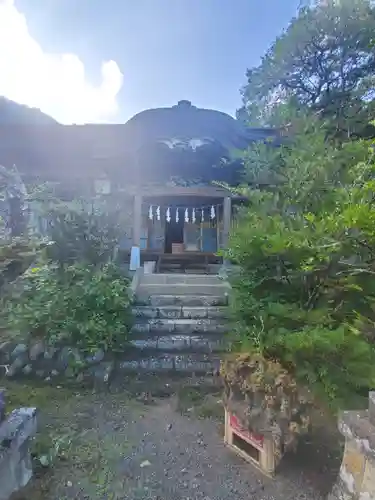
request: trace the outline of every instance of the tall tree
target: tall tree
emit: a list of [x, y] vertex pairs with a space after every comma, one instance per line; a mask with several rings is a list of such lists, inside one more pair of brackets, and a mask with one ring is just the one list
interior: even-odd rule
[[313, 109], [332, 122], [336, 130], [349, 135], [358, 133], [362, 135], [373, 111], [375, 72], [375, 53], [373, 45], [373, 39], [375, 31], [375, 9], [371, 0], [327, 0], [323, 2], [316, 2], [300, 8], [297, 16], [293, 18], [288, 28], [278, 37], [264, 56], [260, 65], [247, 70], [247, 83], [243, 90], [243, 105], [237, 116], [252, 124], [263, 125], [274, 124], [273, 112], [276, 104], [290, 103], [299, 108], [306, 106]]
[[[239, 265], [238, 274], [232, 275], [234, 319], [233, 333], [237, 335], [238, 345], [243, 351], [277, 361], [293, 374], [299, 383], [308, 384], [312, 392], [319, 400], [324, 399], [335, 409], [357, 405], [358, 394], [364, 394], [375, 385], [375, 209], [374, 201], [375, 141], [354, 140], [336, 142], [326, 140], [326, 128], [317, 117], [302, 116], [293, 119], [293, 144], [287, 143], [273, 149], [262, 144], [250, 149], [245, 156], [246, 180], [251, 180], [252, 186], [244, 185], [242, 193], [248, 198], [248, 205], [242, 208], [232, 231], [227, 257]], [[264, 167], [270, 181], [262, 185]], [[253, 185], [259, 183], [260, 189], [254, 189]]]

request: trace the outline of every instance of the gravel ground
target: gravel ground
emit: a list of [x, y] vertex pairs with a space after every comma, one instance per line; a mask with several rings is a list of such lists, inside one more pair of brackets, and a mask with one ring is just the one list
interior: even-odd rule
[[270, 480], [223, 446], [222, 424], [214, 418], [199, 418], [194, 411], [181, 412], [175, 396], [141, 402], [127, 396], [124, 392], [95, 394], [81, 392], [69, 395], [61, 393], [58, 401], [49, 401], [49, 410], [45, 411], [41, 432], [45, 435], [47, 431], [71, 437], [71, 442], [53, 468], [39, 470], [35, 478], [22, 494], [15, 496], [16, 500], [101, 500], [142, 499], [177, 500], [181, 499], [230, 500], [272, 500], [323, 499], [331, 481], [330, 471], [307, 468], [307, 473], [301, 471], [300, 459], [286, 460], [276, 478]]

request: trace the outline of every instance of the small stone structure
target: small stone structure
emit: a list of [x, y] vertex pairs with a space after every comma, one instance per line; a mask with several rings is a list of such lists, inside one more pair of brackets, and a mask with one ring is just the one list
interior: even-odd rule
[[[263, 358], [260, 354], [236, 354], [229, 356], [222, 362], [221, 373], [224, 384], [224, 391], [223, 400], [227, 416], [226, 443], [243, 457], [252, 462], [268, 475], [273, 475], [282, 457], [287, 451], [296, 449], [299, 436], [309, 430], [311, 402], [309, 393], [306, 389], [298, 387], [295, 381], [277, 362]], [[255, 460], [250, 460], [251, 455], [256, 456]], [[253, 447], [246, 446], [245, 442]]]
[[35, 408], [21, 408], [12, 411], [9, 416], [5, 417], [5, 391], [0, 388], [0, 417], [2, 416], [0, 423], [0, 500], [8, 500], [12, 494], [24, 487], [28, 483], [32, 476], [32, 469], [30, 449], [30, 442], [36, 432], [37, 422], [36, 414], [37, 412]]
[[369, 406], [368, 410], [362, 411], [349, 411], [343, 412], [339, 419], [339, 429], [345, 438], [345, 449], [338, 480], [327, 500], [375, 500], [375, 392], [369, 392]]

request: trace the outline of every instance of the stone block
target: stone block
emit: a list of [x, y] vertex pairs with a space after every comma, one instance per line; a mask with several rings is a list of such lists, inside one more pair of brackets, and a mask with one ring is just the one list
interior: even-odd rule
[[155, 338], [137, 339], [131, 340], [130, 343], [134, 348], [142, 350], [155, 349], [159, 348], [158, 347], [158, 338], [160, 337], [153, 337]]
[[14, 360], [19, 357], [22, 356], [28, 352], [28, 348], [26, 344], [20, 343], [22, 344], [18, 344], [14, 349], [11, 354], [11, 359]]
[[354, 441], [347, 441], [345, 447], [340, 473], [341, 480], [346, 484], [347, 488], [350, 493], [356, 493], [360, 491], [364, 473], [366, 461], [365, 457], [359, 450]]
[[375, 427], [373, 424], [373, 417], [374, 393], [369, 393], [369, 411], [351, 411], [343, 412], [339, 420], [339, 429], [345, 438], [345, 447], [344, 454], [340, 470], [339, 478], [329, 496], [329, 500], [375, 500]]
[[27, 363], [27, 356], [23, 353], [13, 361], [5, 375], [10, 378], [14, 377], [20, 373], [23, 368]]
[[136, 371], [138, 367], [138, 360], [126, 360], [120, 362], [119, 367], [120, 370], [129, 371]]
[[[0, 354], [7, 353], [8, 353], [10, 349], [12, 344], [8, 341], [7, 341], [0, 343]], [[13, 349], [13, 348], [11, 349], [12, 351]]]
[[185, 319], [187, 320], [176, 321], [175, 324], [175, 331], [178, 335], [179, 334], [191, 335], [202, 330], [203, 328], [203, 321], [205, 320], [197, 320]]
[[184, 283], [176, 284], [165, 284], [149, 284], [140, 286], [137, 292], [141, 295], [163, 295], [188, 296], [186, 295], [194, 296], [201, 295], [212, 296], [225, 294], [229, 290], [225, 283], [213, 284], [188, 284]]
[[341, 414], [338, 426], [340, 432], [345, 437], [346, 441], [354, 441], [359, 450], [365, 455], [375, 459], [375, 437], [374, 426], [370, 423], [368, 411], [346, 411]]
[[216, 306], [227, 306], [228, 304], [228, 296], [229, 295], [225, 294], [224, 295], [216, 296], [204, 296], [200, 297], [200, 299], [202, 303], [202, 305], [209, 307]]
[[369, 415], [370, 423], [375, 426], [375, 391], [371, 391], [369, 394]]
[[27, 376], [31, 374], [33, 370], [32, 366], [31, 364], [27, 364], [22, 370], [22, 373]]
[[367, 459], [364, 474], [362, 486], [362, 497], [361, 498], [371, 500], [375, 499], [375, 462], [371, 459]]
[[45, 348], [44, 355], [44, 359], [50, 360], [53, 359], [58, 352], [58, 348], [51, 346], [46, 346]]
[[175, 360], [175, 367], [176, 371], [194, 373], [207, 373], [211, 372], [215, 368], [216, 370], [217, 364], [215, 359], [209, 359], [207, 356], [205, 360], [200, 356], [178, 356]]
[[209, 285], [221, 285], [226, 284], [217, 275], [213, 274], [202, 274], [194, 275], [196, 274], [177, 273], [162, 273], [144, 274], [141, 279], [140, 286], [146, 287], [152, 285], [190, 285], [201, 286], [203, 287]]
[[228, 312], [229, 312], [227, 307], [208, 307], [207, 310], [207, 317], [211, 319], [219, 319], [226, 320], [228, 316]]
[[180, 351], [189, 350], [191, 343], [191, 339], [189, 336], [179, 335], [173, 335], [171, 336], [164, 336], [158, 338], [158, 348], [163, 351]]
[[0, 363], [4, 363], [6, 364], [10, 362], [11, 360], [11, 355], [16, 345], [15, 343], [8, 341], [7, 341], [0, 344]]
[[28, 483], [32, 476], [32, 468], [30, 450], [30, 444], [32, 437], [36, 434], [37, 421], [35, 408], [22, 408], [13, 411], [0, 425], [0, 500], [8, 500], [12, 494], [24, 487]]
[[134, 324], [131, 329], [131, 334], [149, 334], [150, 332], [150, 323], [148, 322], [138, 322]]
[[30, 347], [29, 353], [29, 357], [31, 361], [35, 361], [44, 355], [45, 346], [44, 345], [42, 342], [37, 342], [37, 343]]
[[213, 369], [218, 370], [220, 363], [219, 358], [213, 358], [196, 354], [197, 355], [176, 354], [173, 353], [146, 357], [140, 359], [126, 360], [120, 362], [119, 369], [126, 371], [133, 371], [137, 372], [142, 371], [155, 372], [170, 371], [174, 371], [196, 373], [205, 373], [212, 372]]
[[[190, 307], [201, 307], [220, 306], [224, 306], [228, 304], [228, 300], [225, 295], [215, 296], [204, 296], [196, 295], [198, 296], [180, 295], [152, 295], [147, 299], [151, 305], [157, 307], [178, 305]], [[145, 298], [142, 300], [146, 300]]]
[[134, 318], [154, 319], [158, 317], [158, 308], [149, 306], [137, 306], [133, 308], [132, 313]]
[[174, 370], [174, 361], [172, 357], [165, 356], [155, 357], [143, 358], [135, 361], [125, 361], [120, 364], [120, 368], [125, 370], [146, 371], [152, 372], [165, 371], [169, 371]]
[[175, 323], [175, 329], [176, 333], [185, 334], [187, 335], [196, 333], [205, 334], [218, 334], [225, 333], [226, 327], [222, 324], [214, 320], [206, 319], [187, 319], [185, 320], [177, 320]]
[[186, 306], [182, 308], [182, 317], [186, 319], [203, 319], [208, 318], [208, 308], [206, 307], [186, 307]]
[[208, 353], [220, 350], [222, 346], [219, 338], [209, 338], [197, 335], [164, 335], [141, 339], [135, 339], [131, 341], [131, 345], [137, 349], [144, 350], [154, 349], [163, 352], [182, 351], [200, 353], [198, 352]]
[[149, 330], [151, 335], [160, 334], [166, 333], [166, 334], [175, 332], [176, 330], [176, 320], [171, 319], [173, 320], [153, 320], [149, 321]]
[[61, 349], [57, 361], [57, 368], [62, 370], [66, 370], [74, 366], [74, 365], [82, 363], [82, 359], [78, 349], [66, 346]]
[[168, 306], [164, 307], [160, 307], [158, 310], [158, 317], [161, 319], [168, 319], [172, 320], [173, 319], [180, 319], [182, 316], [182, 307], [180, 306]]
[[189, 337], [191, 350], [194, 352], [204, 352], [208, 353], [220, 350], [221, 340], [218, 338], [209, 337], [193, 335]]
[[167, 295], [156, 295], [154, 296], [141, 296], [137, 299], [137, 303], [140, 299], [144, 304], [148, 301], [151, 306], [156, 308], [166, 306], [172, 306], [178, 304], [177, 299], [175, 296]]

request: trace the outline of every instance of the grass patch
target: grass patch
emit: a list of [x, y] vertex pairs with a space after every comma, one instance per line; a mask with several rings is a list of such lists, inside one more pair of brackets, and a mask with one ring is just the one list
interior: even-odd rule
[[79, 398], [79, 394], [69, 389], [61, 387], [59, 388], [46, 385], [32, 385], [15, 381], [6, 381], [1, 384], [6, 390], [7, 413], [9, 414], [12, 410], [22, 407], [33, 407], [37, 408], [38, 431], [32, 443], [31, 450], [36, 469], [43, 468], [49, 468], [55, 465], [58, 460], [67, 460], [69, 451], [75, 439], [78, 431], [74, 424], [68, 420], [63, 418], [66, 413], [66, 409]]
[[7, 411], [9, 412], [16, 408], [25, 407], [36, 407], [39, 411], [55, 409], [57, 404], [58, 406], [75, 396], [72, 390], [63, 387], [59, 388], [46, 385], [37, 385], [6, 380], [0, 382], [0, 386], [5, 388], [6, 390]]
[[221, 391], [217, 387], [197, 386], [183, 386], [185, 387], [180, 387], [176, 394], [177, 402], [177, 410], [182, 414], [192, 414], [199, 418], [205, 418], [217, 420], [223, 420], [224, 414], [223, 405], [221, 399]]
[[123, 421], [123, 416], [127, 414], [126, 406], [131, 406], [131, 415], [141, 415], [145, 408], [132, 399], [127, 398], [122, 394], [106, 394], [103, 402], [103, 394], [94, 394], [84, 390], [78, 391], [73, 388], [59, 388], [43, 385], [37, 386], [6, 380], [3, 384], [7, 391], [8, 411], [23, 406], [34, 406], [38, 408], [38, 433], [32, 445], [32, 452], [34, 460], [34, 477], [27, 487], [14, 498], [18, 500], [49, 500], [53, 498], [72, 500], [79, 497], [83, 490], [89, 499], [97, 500], [121, 498], [126, 490], [125, 478], [118, 474], [118, 467], [124, 456], [128, 455], [130, 446]]
[[198, 406], [196, 410], [197, 413], [200, 418], [224, 421], [224, 409], [223, 404], [221, 400], [212, 396], [208, 395], [204, 400], [201, 405]]

